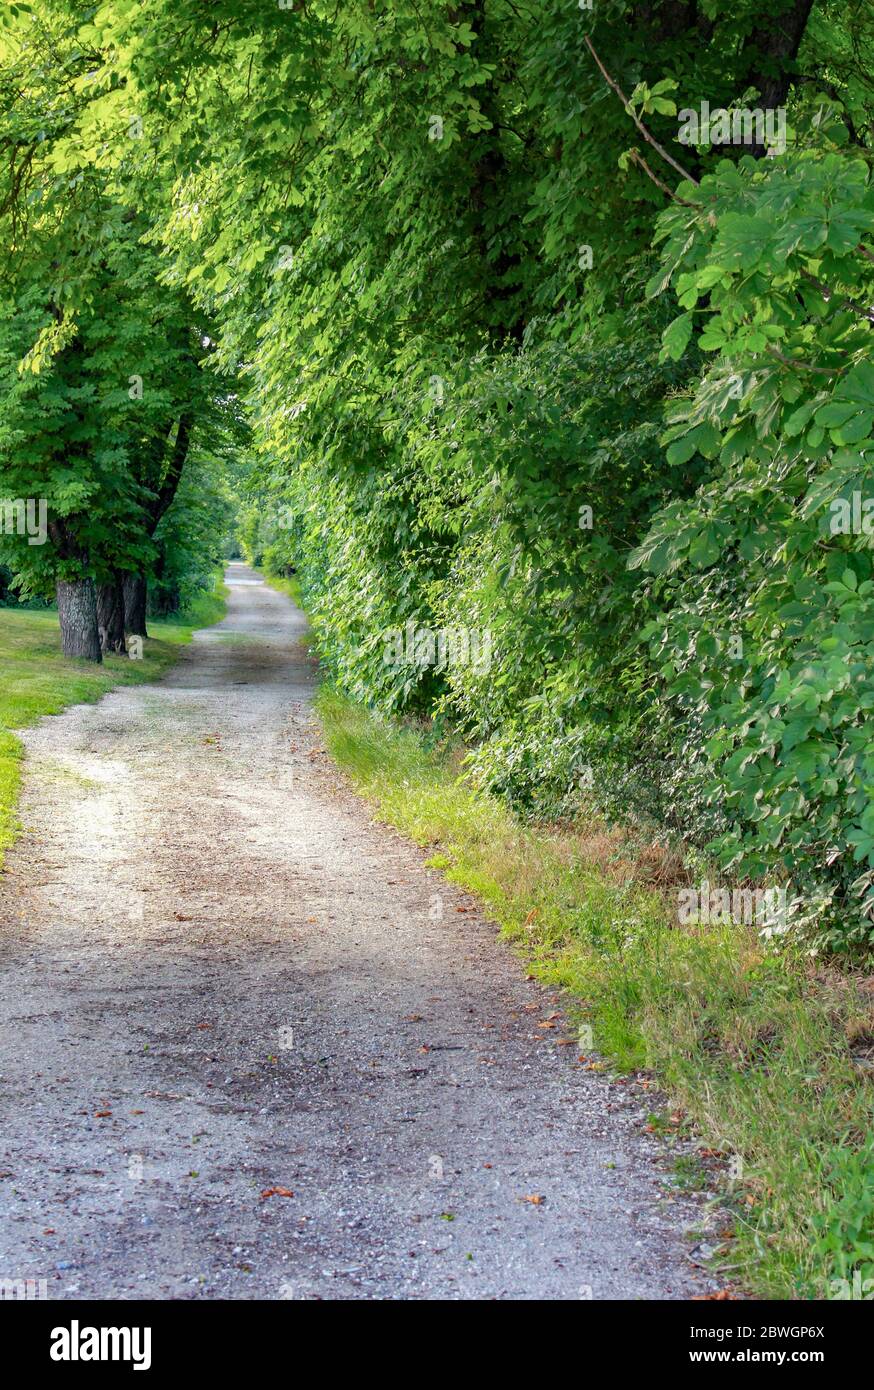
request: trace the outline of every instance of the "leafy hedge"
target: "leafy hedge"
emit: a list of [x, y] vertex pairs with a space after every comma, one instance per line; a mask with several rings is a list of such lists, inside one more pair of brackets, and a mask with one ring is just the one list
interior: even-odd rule
[[[874, 218], [866, 163], [826, 145], [765, 162], [744, 158], [677, 190], [683, 200], [660, 217], [661, 268], [649, 284], [659, 306], [673, 287], [684, 311], [669, 323], [642, 308], [628, 313], [626, 338], [584, 347], [546, 341], [497, 354], [482, 352], [437, 376], [391, 384], [391, 422], [374, 434], [375, 401], [360, 402], [347, 422], [353, 449], [369, 431], [373, 466], [343, 468], [340, 443], [324, 456], [320, 419], [295, 434], [305, 460], [282, 486], [296, 521], [286, 540], [300, 570], [323, 655], [341, 687], [386, 709], [446, 713], [471, 739], [476, 777], [534, 813], [568, 812], [592, 803], [614, 818], [647, 817], [707, 846], [734, 879], [767, 879], [787, 886], [794, 924], [818, 941], [848, 950], [874, 940], [874, 759], [869, 712], [874, 704], [874, 581], [868, 532], [855, 526], [871, 466], [874, 369], [869, 359], [871, 264], [858, 239]], [[493, 659], [488, 670], [385, 665], [385, 633], [412, 620], [421, 627], [458, 627], [490, 635]]]

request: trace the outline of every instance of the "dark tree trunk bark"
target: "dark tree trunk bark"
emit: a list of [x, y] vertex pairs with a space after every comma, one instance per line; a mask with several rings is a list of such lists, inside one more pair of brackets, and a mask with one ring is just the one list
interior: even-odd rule
[[[793, 75], [794, 65], [807, 25], [814, 0], [784, 0], [781, 12], [762, 16], [760, 24], [751, 33], [744, 43], [743, 54], [749, 58], [750, 66], [746, 81], [759, 90], [759, 106], [766, 111], [779, 109], [785, 101]], [[765, 152], [764, 144], [757, 142], [749, 150], [754, 156], [761, 157]]]
[[179, 612], [181, 600], [180, 590], [175, 586], [160, 591], [157, 597], [153, 589], [151, 603], [152, 617], [166, 617]]
[[100, 663], [102, 659], [97, 619], [97, 602], [94, 582], [89, 578], [71, 582], [58, 581], [56, 588], [58, 609], [62, 640], [63, 656]]
[[111, 582], [99, 586], [97, 590], [97, 618], [102, 654], [125, 654], [124, 597], [121, 582], [117, 579]]
[[[492, 123], [492, 129], [480, 132], [472, 139], [479, 151], [473, 170], [469, 196], [473, 219], [473, 235], [482, 267], [481, 283], [483, 312], [491, 322], [489, 328], [499, 342], [510, 336], [521, 345], [525, 327], [516, 280], [521, 264], [518, 252], [503, 250], [493, 256], [492, 248], [495, 201], [501, 196], [502, 182], [507, 177], [508, 167], [499, 139], [502, 120], [496, 83], [493, 78], [486, 86], [478, 88], [478, 100], [484, 114]], [[493, 46], [486, 22], [486, 0], [461, 0], [453, 15], [455, 22], [466, 21], [477, 35], [476, 51], [481, 59], [491, 57]]]
[[127, 572], [122, 575], [122, 584], [124, 603], [124, 627], [126, 635], [137, 635], [144, 638], [148, 637], [146, 625], [147, 581], [143, 575]]

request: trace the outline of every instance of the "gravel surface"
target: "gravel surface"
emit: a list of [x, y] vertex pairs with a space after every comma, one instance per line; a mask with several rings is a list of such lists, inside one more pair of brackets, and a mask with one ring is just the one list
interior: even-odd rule
[[304, 619], [289, 601], [240, 564], [230, 566], [231, 601], [225, 622], [199, 634], [166, 679], [51, 717], [28, 733], [22, 835], [0, 883], [0, 964], [3, 976], [0, 1046], [0, 1277], [46, 1279], [49, 1298], [683, 1299], [716, 1286], [689, 1256], [704, 1199], [670, 1188], [670, 1151], [643, 1127], [652, 1095], [589, 1069], [567, 1045], [560, 1000], [534, 983], [467, 896], [425, 866], [421, 850], [375, 824], [322, 750], [310, 706], [314, 675], [303, 645]]

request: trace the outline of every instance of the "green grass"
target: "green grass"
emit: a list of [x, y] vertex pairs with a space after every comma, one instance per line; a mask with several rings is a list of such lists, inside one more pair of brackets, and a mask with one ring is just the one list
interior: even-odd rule
[[462, 749], [434, 745], [425, 730], [384, 722], [325, 688], [318, 699], [328, 749], [359, 791], [378, 806], [377, 816], [435, 851], [432, 861], [450, 880], [476, 893], [543, 982], [563, 988], [580, 1024], [591, 1027], [591, 1046], [619, 1070], [645, 1069], [657, 1077], [700, 1141], [701, 1161], [730, 1216], [717, 1263], [726, 1284], [762, 1297], [815, 1299], [835, 1296], [830, 1282], [861, 1270], [861, 1279], [874, 1278], [874, 1151], [871, 1144], [872, 1076], [854, 1057], [874, 1057], [874, 998], [861, 975], [846, 975], [786, 950], [777, 955], [765, 948], [752, 927], [679, 927], [663, 860], [601, 827], [534, 827], [521, 824], [506, 806], [472, 788], [461, 776]]
[[56, 714], [73, 704], [96, 701], [111, 688], [156, 680], [175, 660], [180, 647], [190, 641], [194, 630], [218, 622], [224, 612], [225, 592], [223, 584], [213, 592], [201, 595], [188, 612], [175, 622], [149, 621], [150, 638], [144, 645], [144, 659], [135, 662], [124, 656], [110, 656], [101, 665], [67, 660], [61, 656], [57, 614], [50, 610], [0, 609], [0, 835], [0, 860], [17, 832], [15, 809], [20, 782], [22, 744], [16, 733], [45, 715]]
[[267, 584], [277, 591], [285, 594], [292, 599], [296, 606], [303, 608], [302, 592], [299, 581], [294, 577], [284, 577], [275, 575], [260, 567], [257, 571], [262, 576]]

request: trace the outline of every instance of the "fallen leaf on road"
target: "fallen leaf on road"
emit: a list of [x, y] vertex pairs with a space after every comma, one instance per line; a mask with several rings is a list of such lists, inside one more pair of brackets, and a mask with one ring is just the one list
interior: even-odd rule
[[544, 1199], [542, 1195], [538, 1194], [532, 1194], [521, 1197], [520, 1200], [527, 1203], [538, 1206], [544, 1204]]
[[111, 1117], [112, 1113], [111, 1110], [105, 1110], [105, 1111], [94, 1112], [94, 1118], [102, 1118]]
[[276, 1195], [288, 1198], [294, 1197], [294, 1191], [283, 1187], [274, 1187], [263, 1190], [260, 1195], [262, 1201]]

